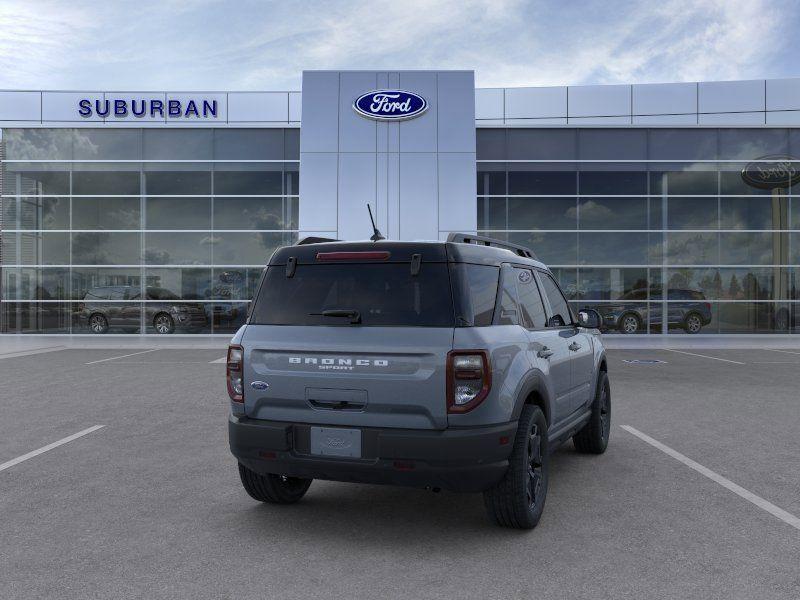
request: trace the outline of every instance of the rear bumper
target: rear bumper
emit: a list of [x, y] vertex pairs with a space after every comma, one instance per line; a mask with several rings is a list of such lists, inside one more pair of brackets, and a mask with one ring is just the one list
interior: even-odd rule
[[438, 430], [419, 430], [380, 428], [362, 428], [362, 459], [322, 457], [310, 454], [310, 425], [250, 419], [231, 415], [229, 419], [230, 450], [240, 462], [252, 470], [263, 474], [272, 473], [298, 477], [350, 482], [387, 484], [417, 487], [436, 487], [453, 491], [474, 492], [485, 490], [500, 481], [506, 471], [517, 426], [516, 422], [485, 427]]

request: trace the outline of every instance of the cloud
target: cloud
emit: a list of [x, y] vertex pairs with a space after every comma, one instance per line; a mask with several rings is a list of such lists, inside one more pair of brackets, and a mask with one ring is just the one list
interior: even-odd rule
[[366, 2], [323, 0], [300, 3], [246, 0], [230, 4], [211, 0], [84, 4], [65, 1], [42, 3], [9, 0], [0, 7], [0, 86], [4, 88], [65, 88], [205, 90], [214, 89], [299, 89], [301, 70], [349, 68], [380, 69], [474, 68], [479, 87], [710, 80], [794, 76], [799, 6], [786, 0], [709, 0], [702, 2], [679, 0], [569, 3], [565, 2], [508, 0], [373, 0]]

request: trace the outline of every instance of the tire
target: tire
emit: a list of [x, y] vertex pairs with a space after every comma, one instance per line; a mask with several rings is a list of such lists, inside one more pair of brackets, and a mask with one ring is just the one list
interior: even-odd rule
[[684, 321], [683, 327], [686, 333], [692, 334], [696, 334], [700, 332], [703, 326], [702, 317], [697, 313], [691, 313], [687, 315]]
[[159, 313], [154, 317], [153, 326], [158, 334], [169, 334], [173, 333], [175, 328], [174, 321], [171, 316], [165, 313]]
[[578, 452], [589, 454], [603, 454], [606, 450], [610, 435], [611, 409], [611, 400], [609, 380], [606, 371], [600, 371], [594, 400], [592, 406], [590, 420], [578, 433], [573, 436], [573, 444]]
[[626, 313], [619, 319], [618, 326], [619, 331], [624, 334], [636, 334], [642, 327], [642, 323], [640, 318], [635, 313]]
[[254, 499], [261, 502], [276, 504], [292, 504], [298, 502], [305, 494], [312, 483], [312, 479], [303, 479], [272, 474], [262, 475], [250, 470], [239, 462], [238, 466], [241, 482], [246, 492]]
[[94, 313], [89, 317], [88, 326], [91, 332], [97, 334], [105, 334], [108, 330], [108, 322], [104, 315], [98, 313]]
[[484, 492], [484, 503], [489, 519], [499, 526], [520, 529], [531, 529], [537, 525], [543, 512], [548, 487], [549, 465], [547, 425], [544, 415], [539, 407], [531, 405], [525, 405], [521, 414], [507, 471], [504, 477], [498, 484]]

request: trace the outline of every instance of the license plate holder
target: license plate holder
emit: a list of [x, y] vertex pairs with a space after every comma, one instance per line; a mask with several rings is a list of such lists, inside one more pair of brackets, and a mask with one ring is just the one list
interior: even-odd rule
[[310, 427], [310, 450], [311, 454], [321, 456], [331, 456], [353, 458], [361, 458], [361, 430], [349, 428], [317, 427]]

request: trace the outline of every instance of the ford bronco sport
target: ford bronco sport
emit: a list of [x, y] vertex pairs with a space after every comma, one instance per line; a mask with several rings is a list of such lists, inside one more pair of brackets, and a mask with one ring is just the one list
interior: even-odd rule
[[229, 437], [244, 489], [258, 501], [281, 504], [299, 501], [314, 479], [391, 484], [482, 493], [489, 517], [500, 526], [532, 529], [540, 520], [548, 487], [550, 452], [570, 437], [580, 453], [604, 453], [610, 433], [610, 391], [605, 354], [599, 335], [600, 316], [590, 309], [574, 315], [551, 272], [527, 248], [477, 236], [452, 233], [446, 242], [345, 242], [308, 239], [276, 251], [265, 269], [246, 324], [236, 333], [228, 350], [226, 374], [230, 400]]

